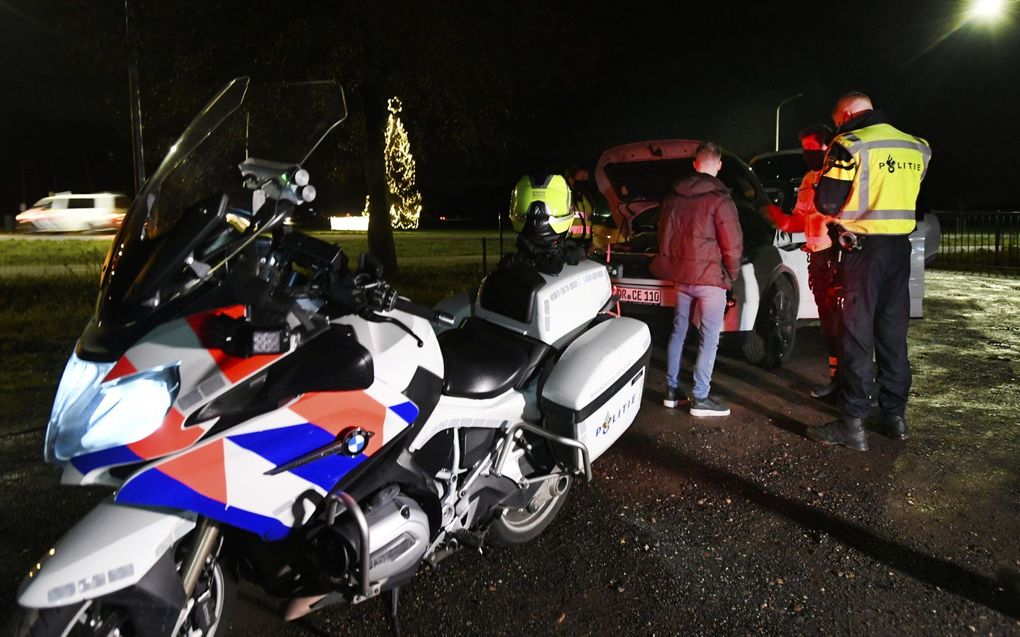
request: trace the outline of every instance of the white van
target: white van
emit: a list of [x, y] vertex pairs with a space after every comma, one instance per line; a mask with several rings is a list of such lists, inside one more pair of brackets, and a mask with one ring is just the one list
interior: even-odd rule
[[18, 230], [27, 231], [64, 232], [75, 232], [118, 229], [130, 204], [130, 199], [124, 195], [113, 193], [73, 194], [69, 192], [60, 192], [41, 199], [16, 217]]

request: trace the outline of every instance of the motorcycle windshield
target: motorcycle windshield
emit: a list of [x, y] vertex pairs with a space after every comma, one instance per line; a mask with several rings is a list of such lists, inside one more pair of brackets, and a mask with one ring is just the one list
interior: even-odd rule
[[[250, 238], [251, 194], [242, 189], [243, 180], [238, 166], [250, 156], [291, 166], [303, 164], [316, 147], [347, 115], [340, 86], [334, 82], [256, 85], [247, 76], [231, 80], [209, 101], [171, 147], [155, 172], [149, 177], [130, 206], [103, 265], [96, 315], [97, 323], [132, 324], [148, 315], [168, 299], [190, 294], [203, 286], [202, 274], [217, 269], [236, 254], [235, 248]], [[207, 214], [200, 204], [221, 193], [231, 195], [229, 213], [213, 228], [204, 227], [197, 216]], [[187, 235], [201, 229], [203, 246], [215, 245], [215, 250], [207, 250], [201, 267], [191, 267], [199, 250], [178, 255], [166, 245], [189, 245]]]

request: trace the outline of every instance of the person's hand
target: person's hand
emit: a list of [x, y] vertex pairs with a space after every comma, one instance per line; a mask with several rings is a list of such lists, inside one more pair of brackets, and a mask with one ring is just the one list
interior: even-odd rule
[[772, 224], [781, 229], [784, 224], [784, 219], [788, 216], [779, 205], [769, 203], [760, 209], [761, 214], [767, 219], [769, 219]]

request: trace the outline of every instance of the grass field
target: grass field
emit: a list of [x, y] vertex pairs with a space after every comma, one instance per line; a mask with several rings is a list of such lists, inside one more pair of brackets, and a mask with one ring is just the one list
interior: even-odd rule
[[112, 241], [112, 236], [90, 239], [50, 239], [44, 240], [10, 239], [0, 242], [0, 268], [42, 265], [94, 265], [97, 269], [102, 263]]
[[[431, 303], [470, 284], [477, 284], [484, 270], [492, 269], [499, 260], [500, 246], [498, 232], [469, 231], [428, 231], [394, 232], [394, 238], [400, 272], [392, 281], [406, 294], [424, 302]], [[101, 267], [112, 241], [112, 235], [89, 238], [29, 240], [15, 238], [0, 241], [0, 280], [33, 280], [71, 277], [94, 281], [98, 280]], [[367, 251], [367, 236], [363, 233], [315, 232], [314, 236], [341, 246], [355, 265], [360, 253]], [[503, 248], [510, 249], [513, 244], [513, 234], [504, 235]]]
[[[101, 265], [112, 240], [111, 234], [93, 238], [81, 237], [70, 239], [55, 238], [42, 240], [10, 239], [0, 242], [0, 266], [53, 265]], [[499, 253], [499, 233], [488, 231], [395, 231], [394, 240], [398, 258], [413, 259], [447, 257], [477, 257], [480, 261], [483, 251], [483, 238], [490, 257]], [[358, 254], [367, 250], [367, 237], [364, 233], [312, 232], [313, 236], [341, 246], [353, 260]], [[504, 247], [511, 248], [513, 239], [509, 232], [504, 236]]]

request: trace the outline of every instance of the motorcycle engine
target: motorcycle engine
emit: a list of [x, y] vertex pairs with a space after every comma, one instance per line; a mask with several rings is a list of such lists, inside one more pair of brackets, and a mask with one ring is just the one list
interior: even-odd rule
[[430, 535], [429, 522], [426, 514], [414, 500], [401, 494], [395, 485], [384, 489], [372, 499], [365, 514], [368, 523], [371, 553], [369, 577], [370, 581], [382, 583], [405, 574], [409, 576], [414, 574], [429, 544]]

